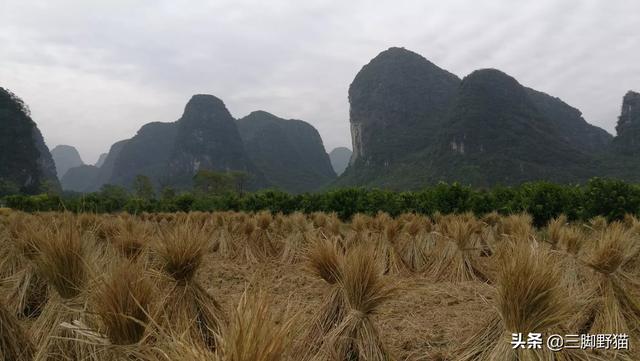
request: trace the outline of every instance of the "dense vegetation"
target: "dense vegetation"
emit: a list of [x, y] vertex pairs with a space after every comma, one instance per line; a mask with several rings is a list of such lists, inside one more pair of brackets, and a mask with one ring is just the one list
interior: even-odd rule
[[472, 72], [462, 80], [417, 54], [405, 49], [390, 48], [377, 56], [358, 73], [349, 89], [350, 121], [354, 153], [349, 166], [335, 183], [340, 186], [359, 186], [389, 188], [399, 190], [416, 190], [426, 183], [457, 181], [479, 187], [492, 187], [497, 184], [512, 185], [541, 180], [563, 183], [582, 183], [593, 177], [613, 177], [635, 182], [640, 181], [639, 145], [640, 127], [640, 94], [630, 92], [625, 96], [615, 137], [586, 121], [579, 110], [550, 95], [525, 87], [514, 78], [496, 69], [483, 69]]
[[130, 192], [119, 186], [106, 185], [98, 192], [81, 195], [77, 194], [12, 195], [4, 197], [3, 202], [7, 207], [30, 212], [38, 211], [109, 212], [125, 211], [131, 213], [153, 212], [224, 211], [243, 211], [254, 212], [266, 210], [276, 213], [288, 214], [298, 211], [305, 213], [321, 212], [335, 212], [341, 219], [347, 219], [357, 213], [373, 214], [384, 212], [394, 216], [403, 213], [436, 214], [462, 213], [470, 211], [480, 215], [495, 211], [501, 214], [526, 212], [532, 215], [536, 224], [540, 225], [561, 214], [565, 214], [571, 220], [585, 220], [600, 215], [612, 220], [622, 218], [625, 213], [640, 214], [640, 185], [610, 179], [594, 178], [584, 185], [563, 185], [546, 182], [527, 183], [513, 187], [496, 187], [489, 189], [476, 189], [455, 183], [449, 184], [442, 183], [419, 191], [396, 192], [377, 189], [349, 188], [331, 190], [321, 193], [309, 193], [294, 195], [275, 190], [248, 193], [244, 191], [237, 175], [228, 175], [201, 173], [193, 180], [196, 185], [192, 191], [179, 193], [171, 188], [165, 188], [157, 195], [147, 177], [140, 176], [136, 179], [134, 192]]
[[41, 134], [31, 117], [29, 108], [21, 99], [9, 90], [0, 87], [0, 195], [4, 192], [18, 191], [24, 193], [33, 194], [50, 189], [56, 189], [60, 188], [55, 172], [55, 167], [51, 155], [45, 145]]

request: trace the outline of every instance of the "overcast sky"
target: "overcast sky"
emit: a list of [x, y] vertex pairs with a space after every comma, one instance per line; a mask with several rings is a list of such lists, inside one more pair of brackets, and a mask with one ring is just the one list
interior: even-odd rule
[[357, 71], [379, 52], [391, 46], [401, 46], [419, 53], [434, 63], [462, 77], [479, 68], [495, 67], [517, 78], [522, 84], [551, 94], [582, 110], [587, 120], [613, 133], [624, 93], [631, 89], [640, 90], [640, 0], [586, 0], [352, 1], [257, 1], [63, 0], [0, 0], [0, 85], [15, 92], [28, 103], [50, 149], [59, 144], [76, 145], [86, 163], [92, 163], [116, 141], [131, 137], [144, 124], [151, 121], [173, 121], [178, 119], [192, 93], [211, 93], [222, 99], [236, 119], [260, 108], [282, 117], [304, 119], [318, 128], [328, 152], [336, 146], [351, 146], [348, 118], [347, 90]]

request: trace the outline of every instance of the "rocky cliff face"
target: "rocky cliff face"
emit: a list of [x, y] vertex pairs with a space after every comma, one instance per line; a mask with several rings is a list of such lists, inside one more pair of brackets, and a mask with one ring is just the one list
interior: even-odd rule
[[171, 178], [171, 182], [177, 185], [184, 186], [190, 185], [193, 176], [200, 169], [219, 171], [242, 171], [253, 175], [253, 184], [264, 183], [264, 178], [252, 163], [246, 153], [234, 119], [221, 100], [211, 95], [194, 95], [188, 103], [181, 118], [177, 123], [175, 142], [168, 163], [167, 172]]
[[61, 179], [69, 169], [83, 165], [84, 163], [81, 158], [79, 153], [75, 147], [67, 145], [59, 145], [51, 150], [51, 154], [55, 163], [58, 178]]
[[337, 175], [341, 175], [346, 169], [350, 161], [352, 155], [352, 151], [345, 147], [337, 147], [332, 150], [329, 154], [332, 166]]
[[613, 147], [616, 152], [627, 155], [635, 155], [640, 154], [640, 93], [629, 91], [624, 97], [621, 111], [616, 128], [617, 135], [614, 140]]
[[[512, 184], [541, 179], [563, 182], [582, 181], [592, 176], [614, 174], [607, 154], [613, 139], [607, 132], [586, 122], [579, 111], [559, 99], [538, 91], [524, 87], [513, 78], [495, 69], [485, 69], [474, 72], [461, 81], [455, 76], [437, 67], [419, 55], [401, 48], [391, 48], [377, 56], [358, 73], [349, 90], [350, 116], [354, 153], [347, 171], [339, 177], [335, 185], [361, 185], [400, 189], [415, 188], [439, 181], [456, 181], [479, 186], [491, 186], [497, 184]], [[635, 97], [631, 94], [626, 99], [620, 126], [624, 134], [634, 133], [629, 114], [633, 114]], [[617, 142], [625, 149], [632, 149], [635, 135], [626, 140], [619, 134]]]
[[304, 121], [291, 119], [283, 119], [263, 111], [256, 111], [237, 121], [238, 128], [246, 151], [253, 163], [264, 175], [267, 181], [274, 186], [290, 192], [297, 193], [316, 190], [332, 181], [336, 177], [318, 131], [312, 126]]
[[443, 120], [444, 116], [460, 82], [458, 77], [438, 67], [421, 56], [403, 48], [390, 48], [377, 56], [364, 66], [356, 76], [349, 89], [350, 117], [353, 151], [352, 163], [374, 165], [388, 165], [409, 153], [421, 150], [430, 145]]
[[60, 186], [56, 176], [55, 164], [40, 132], [31, 117], [28, 108], [18, 97], [4, 88], [0, 88], [0, 188], [18, 190], [25, 193], [36, 193], [48, 190], [59, 190]]

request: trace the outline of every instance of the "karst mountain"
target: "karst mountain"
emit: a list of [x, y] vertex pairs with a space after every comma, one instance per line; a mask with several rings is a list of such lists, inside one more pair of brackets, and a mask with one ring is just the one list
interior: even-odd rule
[[579, 110], [550, 95], [528, 88], [509, 75], [497, 69], [481, 69], [473, 72], [462, 79], [439, 67], [418, 54], [403, 48], [390, 48], [377, 56], [361, 69], [349, 88], [351, 134], [354, 152], [349, 166], [335, 186], [363, 186], [399, 189], [414, 189], [441, 181], [462, 183], [483, 187], [518, 184], [529, 181], [544, 180], [564, 183], [582, 182], [593, 176], [621, 176], [629, 180], [640, 179], [640, 166], [616, 154], [630, 154], [640, 147], [640, 126], [638, 122], [638, 94], [631, 92], [625, 96], [616, 138], [586, 121]]
[[19, 97], [8, 90], [0, 87], [0, 195], [18, 192], [29, 194], [51, 191], [60, 191], [60, 185], [57, 177], [55, 164], [50, 153], [36, 124], [31, 118], [29, 108]]
[[247, 190], [272, 188], [294, 193], [309, 192], [347, 186], [378, 187], [399, 190], [417, 189], [440, 181], [461, 183], [479, 187], [514, 185], [530, 181], [544, 180], [562, 183], [581, 183], [594, 176], [614, 177], [629, 181], [640, 181], [640, 94], [631, 90], [624, 96], [615, 136], [587, 122], [580, 111], [556, 97], [527, 87], [512, 76], [497, 69], [479, 69], [461, 78], [431, 62], [421, 55], [403, 48], [393, 47], [378, 54], [355, 75], [348, 92], [350, 129], [353, 151], [340, 146], [327, 155], [321, 135], [311, 124], [302, 120], [282, 118], [265, 111], [257, 111], [235, 119], [221, 99], [207, 94], [194, 95], [187, 103], [180, 118], [174, 121], [147, 123], [128, 139], [117, 142], [93, 165], [84, 165], [74, 147], [58, 146], [50, 153], [25, 104], [8, 90], [0, 89], [0, 189], [34, 193], [60, 188], [58, 177], [64, 189], [79, 192], [97, 191], [107, 183], [132, 188], [137, 175], [147, 176], [158, 190], [168, 186], [181, 190], [193, 187], [193, 176], [201, 170], [241, 173], [247, 175]]

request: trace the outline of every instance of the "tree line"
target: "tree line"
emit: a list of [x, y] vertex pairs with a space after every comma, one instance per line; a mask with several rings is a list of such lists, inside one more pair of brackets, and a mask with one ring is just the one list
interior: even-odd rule
[[178, 191], [167, 186], [157, 193], [148, 177], [138, 176], [131, 191], [119, 186], [105, 184], [100, 191], [86, 194], [63, 194], [47, 193], [36, 195], [25, 195], [17, 194], [4, 196], [0, 202], [3, 206], [27, 212], [60, 211], [105, 213], [126, 212], [136, 214], [145, 212], [234, 211], [258, 212], [266, 210], [274, 213], [313, 212], [331, 212], [346, 220], [357, 213], [374, 214], [383, 211], [393, 216], [405, 213], [414, 213], [430, 215], [472, 212], [479, 215], [495, 212], [506, 214], [526, 212], [532, 215], [536, 225], [542, 225], [562, 213], [572, 220], [587, 220], [596, 216], [603, 216], [610, 220], [623, 218], [625, 214], [640, 214], [640, 185], [613, 179], [595, 178], [582, 185], [557, 184], [543, 181], [527, 183], [514, 187], [496, 186], [490, 189], [477, 189], [457, 183], [441, 183], [416, 191], [394, 191], [378, 189], [356, 188], [331, 189], [315, 193], [291, 194], [277, 190], [245, 191], [246, 176], [204, 171], [194, 177], [194, 187], [188, 191]]

